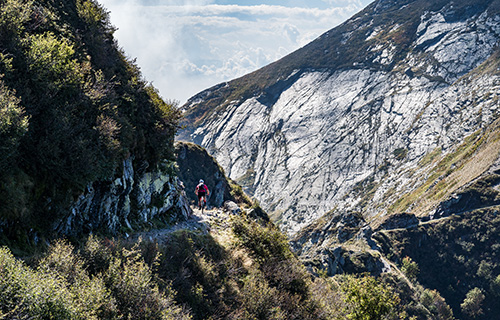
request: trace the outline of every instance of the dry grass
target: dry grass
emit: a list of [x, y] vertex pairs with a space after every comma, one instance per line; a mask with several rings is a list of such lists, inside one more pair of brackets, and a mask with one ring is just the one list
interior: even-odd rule
[[436, 208], [438, 204], [458, 190], [479, 177], [491, 167], [491, 166], [498, 158], [500, 150], [500, 133], [499, 122], [497, 121], [483, 134], [475, 133], [468, 137], [464, 143], [458, 147], [455, 152], [451, 154], [443, 155], [440, 160], [432, 170], [429, 177], [426, 182], [414, 191], [405, 195], [391, 207], [391, 212], [399, 212], [410, 211], [418, 216], [425, 214]]

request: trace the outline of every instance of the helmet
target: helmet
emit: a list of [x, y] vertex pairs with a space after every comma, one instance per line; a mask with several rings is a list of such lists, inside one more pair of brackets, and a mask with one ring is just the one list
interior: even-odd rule
[[204, 180], [200, 179], [199, 183], [204, 183]]

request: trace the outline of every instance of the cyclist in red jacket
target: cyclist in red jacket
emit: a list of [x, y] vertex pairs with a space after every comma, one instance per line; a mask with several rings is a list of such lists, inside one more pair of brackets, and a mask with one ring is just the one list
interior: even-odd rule
[[197, 194], [199, 201], [198, 205], [200, 210], [202, 209], [202, 204], [204, 208], [205, 205], [206, 207], [206, 196], [209, 195], [209, 191], [207, 186], [205, 185], [203, 180], [200, 180], [198, 185], [196, 186], [195, 193]]

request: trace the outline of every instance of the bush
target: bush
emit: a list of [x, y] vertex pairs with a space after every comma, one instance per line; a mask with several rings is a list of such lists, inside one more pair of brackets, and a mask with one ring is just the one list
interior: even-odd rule
[[29, 318], [48, 319], [85, 319], [85, 315], [79, 315], [73, 303], [71, 292], [66, 288], [61, 280], [54, 276], [40, 272], [35, 272], [13, 256], [7, 248], [0, 248], [0, 314], [2, 318], [17, 319]]
[[[267, 303], [272, 305], [272, 307], [266, 304], [267, 308], [262, 307], [267, 316], [279, 318], [284, 315], [285, 319], [322, 319], [320, 303], [313, 298], [310, 289], [312, 284], [305, 268], [291, 251], [286, 237], [275, 227], [269, 223], [263, 226], [256, 222], [243, 217], [235, 216], [231, 221], [232, 230], [237, 240], [236, 244], [246, 250], [256, 263], [250, 274], [248, 288], [260, 287], [271, 295], [276, 295], [280, 298], [267, 299]], [[253, 290], [243, 292], [242, 300], [248, 299], [247, 294], [252, 295]], [[266, 285], [262, 284], [260, 279], [265, 279]], [[251, 309], [258, 308], [255, 304]]]
[[100, 319], [108, 317], [116, 316], [117, 311], [115, 306], [115, 302], [100, 276], [90, 277], [85, 269], [86, 262], [81, 257], [74, 253], [74, 248], [68, 242], [59, 240], [54, 243], [50, 248], [46, 256], [40, 261], [38, 271], [49, 276], [61, 279], [64, 285], [73, 297], [68, 302], [73, 304], [75, 311], [84, 319]]
[[249, 275], [242, 280], [243, 284], [241, 290], [241, 307], [231, 317], [235, 319], [257, 319], [261, 320], [274, 319], [286, 319], [286, 313], [281, 309], [280, 304], [282, 296], [276, 288], [271, 288], [265, 278], [264, 279], [260, 273], [254, 273]]
[[497, 297], [500, 297], [500, 275], [499, 275], [491, 281], [490, 285], [490, 289], [493, 295]]
[[357, 277], [347, 277], [341, 288], [345, 295], [347, 304], [346, 311], [348, 319], [357, 320], [377, 320], [382, 319], [386, 316], [396, 311], [396, 307], [400, 300], [397, 294], [396, 294], [387, 286], [377, 281], [374, 277], [369, 276]]
[[[177, 294], [177, 298], [190, 306], [194, 319], [206, 319], [211, 315], [215, 317], [223, 317], [228, 311], [229, 307], [226, 303], [230, 304], [235, 294], [228, 282], [228, 272], [231, 262], [224, 249], [210, 236], [184, 230], [171, 234], [166, 243], [157, 247], [161, 258], [158, 262], [158, 276], [164, 283], [171, 283]], [[152, 257], [151, 244], [143, 246], [143, 251]]]
[[[74, 46], [68, 39], [58, 39], [52, 32], [47, 32], [43, 34], [36, 34], [28, 36], [25, 40], [25, 44], [27, 48], [27, 57], [29, 70], [33, 72], [34, 80], [38, 81], [47, 85], [49, 89], [55, 90], [60, 89], [64, 86], [73, 85], [73, 86], [81, 84], [84, 80], [80, 65], [75, 58], [75, 51]], [[55, 92], [46, 92], [49, 94], [55, 94]]]
[[96, 33], [100, 31], [108, 34], [112, 34], [117, 29], [112, 26], [109, 18], [109, 14], [102, 5], [97, 2], [93, 0], [77, 0], [76, 4], [79, 17], [85, 22], [90, 30]]
[[[38, 268], [34, 270], [15, 258], [7, 248], [0, 248], [0, 318], [17, 319], [111, 319], [190, 319], [189, 314], [185, 312], [174, 301], [174, 292], [166, 285], [161, 292], [150, 267], [143, 261], [136, 246], [130, 250], [123, 249], [110, 252], [107, 247], [93, 238], [88, 240], [86, 251], [93, 251], [92, 255], [87, 254], [79, 255], [67, 241], [56, 241], [38, 264]], [[86, 269], [91, 264], [83, 256], [87, 256], [112, 258], [108, 266], [102, 265], [98, 274], [91, 275]], [[94, 264], [93, 270], [98, 270]]]
[[481, 261], [476, 274], [478, 276], [487, 280], [490, 280], [492, 277], [493, 266], [492, 263], [491, 263], [484, 260]]
[[20, 36], [25, 29], [25, 24], [29, 21], [33, 5], [33, 1], [11, 0], [4, 0], [0, 5], [0, 42], [4, 45], [18, 41]]
[[415, 281], [419, 273], [419, 268], [417, 263], [413, 261], [410, 257], [406, 256], [402, 261], [401, 271], [407, 276], [410, 280]]
[[154, 283], [152, 271], [143, 261], [137, 248], [130, 250], [123, 249], [120, 257], [115, 257], [106, 273], [105, 280], [114, 296], [116, 300], [118, 308], [125, 317], [133, 319], [164, 319], [183, 318], [182, 310], [174, 304], [173, 293], [168, 287], [164, 292], [160, 292], [158, 285]]
[[252, 221], [239, 217], [235, 217], [232, 222], [231, 226], [233, 231], [243, 246], [250, 250], [250, 251], [257, 260], [263, 263], [270, 259], [276, 259], [287, 260], [292, 258], [293, 254], [289, 246], [288, 241], [284, 234], [279, 231], [275, 226], [269, 223], [267, 226], [263, 227]]
[[484, 313], [481, 307], [482, 303], [485, 298], [484, 294], [482, 292], [478, 287], [472, 289], [467, 293], [466, 297], [463, 302], [460, 306], [463, 313], [472, 318], [475, 318]]
[[438, 318], [436, 319], [449, 320], [454, 320], [452, 309], [446, 304], [445, 299], [441, 297], [440, 293], [436, 290], [424, 289], [420, 297], [420, 301], [426, 308], [428, 310]]
[[20, 100], [15, 96], [15, 92], [8, 89], [0, 77], [0, 177], [5, 176], [5, 173], [9, 171], [6, 169], [13, 164], [13, 161], [18, 154], [18, 148], [20, 143], [20, 139], [24, 136], [28, 129], [28, 118], [25, 113], [24, 109], [20, 105]]

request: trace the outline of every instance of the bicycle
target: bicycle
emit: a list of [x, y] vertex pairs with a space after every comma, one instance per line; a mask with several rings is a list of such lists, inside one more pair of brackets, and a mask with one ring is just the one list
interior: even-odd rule
[[201, 209], [201, 213], [203, 214], [204, 212], [204, 210], [206, 206], [206, 200], [204, 199], [202, 200], [201, 201], [201, 207], [200, 205]]

